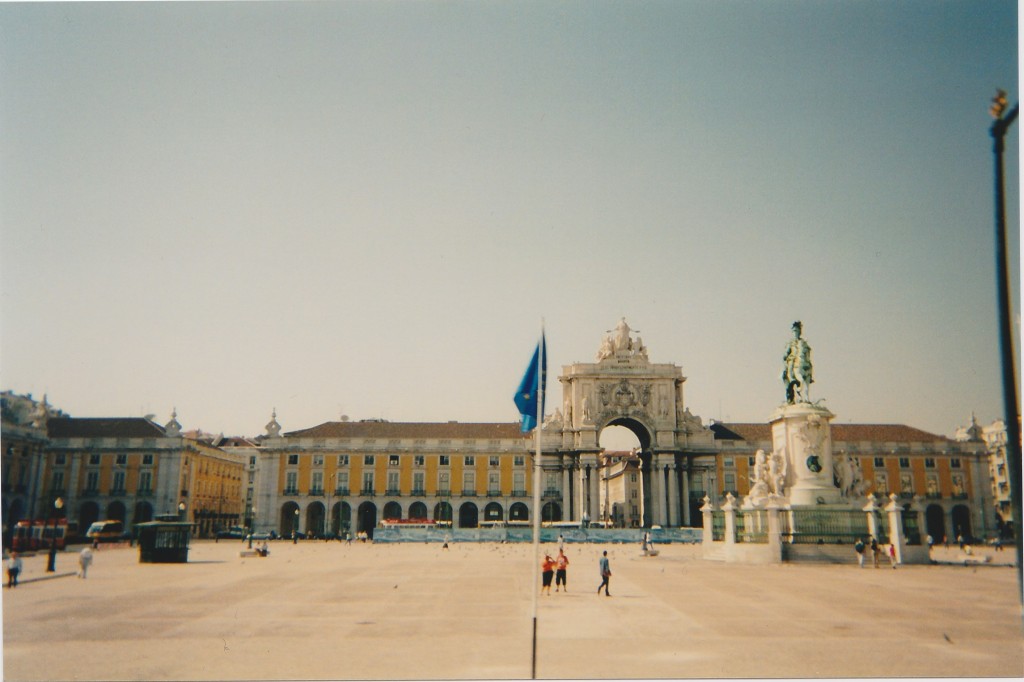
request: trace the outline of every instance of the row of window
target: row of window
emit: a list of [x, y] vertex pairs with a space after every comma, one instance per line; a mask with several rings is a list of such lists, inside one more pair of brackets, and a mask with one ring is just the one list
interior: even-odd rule
[[[332, 478], [335, 484], [333, 491], [349, 491], [349, 471], [338, 471]], [[310, 491], [324, 491], [324, 473], [320, 471], [312, 471], [310, 478]], [[437, 475], [437, 491], [446, 492], [450, 490], [451, 476], [449, 471], [439, 471]], [[387, 491], [400, 491], [400, 471], [388, 471], [387, 476]], [[415, 470], [412, 474], [412, 491], [425, 491], [425, 472]], [[298, 490], [298, 472], [293, 470], [285, 473], [285, 490], [294, 492]], [[363, 471], [361, 491], [369, 492], [374, 490], [375, 471]], [[476, 476], [474, 471], [464, 471], [463, 476], [463, 491], [475, 490]], [[501, 479], [499, 471], [488, 472], [488, 491], [500, 490]], [[513, 488], [517, 490], [525, 490], [526, 474], [522, 471], [515, 471], [513, 475]]]
[[[402, 455], [386, 455], [389, 466], [400, 466]], [[375, 466], [376, 455], [368, 454], [362, 456], [363, 466]], [[463, 460], [464, 466], [470, 467], [476, 465], [476, 455], [464, 455]], [[420, 467], [425, 465], [426, 455], [412, 455], [414, 466]], [[337, 466], [347, 466], [350, 461], [349, 455], [337, 455]], [[312, 459], [313, 466], [323, 466], [325, 457], [321, 455], [313, 454]], [[299, 465], [299, 454], [288, 454], [287, 465]], [[440, 466], [450, 466], [451, 455], [438, 455]], [[490, 467], [500, 467], [500, 456], [489, 456], [488, 461]], [[516, 455], [513, 462], [514, 466], [525, 466], [525, 456]]]
[[[67, 461], [67, 457], [66, 453], [56, 453], [54, 456], [54, 466], [66, 465]], [[97, 466], [101, 464], [101, 454], [91, 453], [88, 457], [88, 465]], [[115, 454], [115, 464], [122, 466], [127, 465], [127, 454]], [[153, 463], [153, 454], [144, 454], [142, 464], [145, 466], [151, 466]]]
[[[903, 469], [907, 469], [911, 468], [909, 457], [898, 457], [898, 466]], [[873, 465], [876, 469], [885, 467], [885, 457], [873, 457]], [[924, 466], [928, 469], [932, 469], [936, 467], [936, 462], [935, 458], [924, 458]], [[961, 462], [960, 458], [950, 458], [950, 467], [954, 469], [961, 469]], [[734, 458], [726, 456], [723, 460], [723, 467], [731, 467], [735, 466]], [[748, 456], [748, 465], [752, 468], [755, 464], [755, 456]]]
[[[85, 492], [99, 492], [99, 471], [91, 470], [86, 472]], [[138, 487], [139, 492], [152, 491], [152, 471], [140, 471]], [[112, 477], [111, 491], [125, 491], [125, 471], [114, 471]], [[63, 490], [65, 486], [65, 472], [61, 470], [56, 470], [52, 472], [51, 489], [56, 490]]]

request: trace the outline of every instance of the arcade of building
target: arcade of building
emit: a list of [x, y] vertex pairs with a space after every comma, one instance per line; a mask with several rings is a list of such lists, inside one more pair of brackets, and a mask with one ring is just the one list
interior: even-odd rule
[[[155, 514], [177, 513], [194, 522], [195, 534], [207, 537], [223, 526], [244, 525], [258, 532], [322, 534], [369, 533], [383, 520], [431, 520], [461, 528], [530, 522], [533, 518], [533, 434], [521, 434], [518, 423], [398, 423], [381, 420], [337, 421], [284, 433], [274, 413], [263, 434], [251, 439], [182, 432], [174, 414], [165, 427], [145, 418], [79, 419], [58, 415], [45, 402], [24, 406], [25, 398], [4, 393], [3, 516], [8, 527], [21, 518], [45, 518], [55, 498], [62, 495], [70, 520], [84, 522], [114, 517], [130, 524], [151, 520]], [[621, 527], [701, 527], [704, 500], [749, 494], [758, 450], [772, 451], [772, 438], [768, 423], [706, 423], [687, 408], [681, 366], [650, 362], [647, 348], [623, 320], [601, 343], [594, 361], [561, 368], [562, 402], [541, 425], [541, 520], [601, 522]], [[973, 420], [953, 439], [894, 424], [845, 424], [832, 426], [832, 452], [847, 463], [845, 486], [884, 497], [894, 493], [907, 504], [921, 504], [930, 536], [994, 537], [999, 513], [1008, 521], [1008, 499], [997, 475], [1005, 464], [1005, 432], [999, 421], [984, 430]], [[640, 446], [631, 452], [605, 452], [599, 444], [603, 429], [623, 426], [634, 434]]]

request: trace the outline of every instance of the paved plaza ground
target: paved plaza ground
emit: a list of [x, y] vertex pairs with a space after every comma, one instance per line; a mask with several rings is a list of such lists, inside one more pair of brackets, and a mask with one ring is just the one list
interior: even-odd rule
[[[46, 555], [25, 558], [24, 582], [14, 590], [3, 589], [3, 678], [7, 680], [232, 680], [523, 679], [531, 676], [532, 546], [528, 544], [455, 544], [447, 552], [435, 544], [272, 543], [269, 558], [243, 558], [239, 541], [193, 541], [189, 564], [140, 564], [135, 548], [105, 548], [98, 551], [86, 581], [75, 577], [76, 556], [70, 552], [59, 554], [56, 575], [44, 573]], [[665, 545], [658, 557], [642, 557], [636, 545], [569, 545], [569, 592], [539, 597], [537, 671], [538, 678], [1022, 677], [1024, 654], [1016, 569], [1007, 565], [942, 565], [860, 569], [855, 565], [730, 565], [701, 560], [698, 546]], [[598, 556], [607, 548], [612, 565], [611, 597], [596, 596]], [[1011, 551], [992, 555], [1000, 563], [1013, 561]], [[956, 558], [953, 549], [935, 553], [940, 560]]]

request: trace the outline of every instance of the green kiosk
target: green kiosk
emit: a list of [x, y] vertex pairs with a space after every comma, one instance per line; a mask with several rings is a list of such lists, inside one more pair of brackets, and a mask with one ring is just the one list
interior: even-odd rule
[[187, 563], [191, 526], [189, 522], [159, 520], [135, 525], [140, 554], [139, 559], [140, 563]]

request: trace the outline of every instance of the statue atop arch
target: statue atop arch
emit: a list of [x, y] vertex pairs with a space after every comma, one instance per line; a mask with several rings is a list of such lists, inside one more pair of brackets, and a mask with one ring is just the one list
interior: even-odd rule
[[647, 359], [647, 349], [642, 340], [638, 335], [635, 340], [631, 336], [631, 332], [635, 331], [630, 328], [623, 316], [614, 330], [610, 330], [604, 338], [596, 355], [596, 360], [600, 361], [616, 355], [638, 356]]
[[802, 337], [802, 324], [799, 320], [792, 324], [793, 337], [787, 345], [784, 357], [784, 367], [781, 378], [785, 386], [787, 404], [795, 404], [799, 402], [810, 402], [809, 395], [809, 386], [813, 381], [811, 354], [811, 349], [808, 343]]

